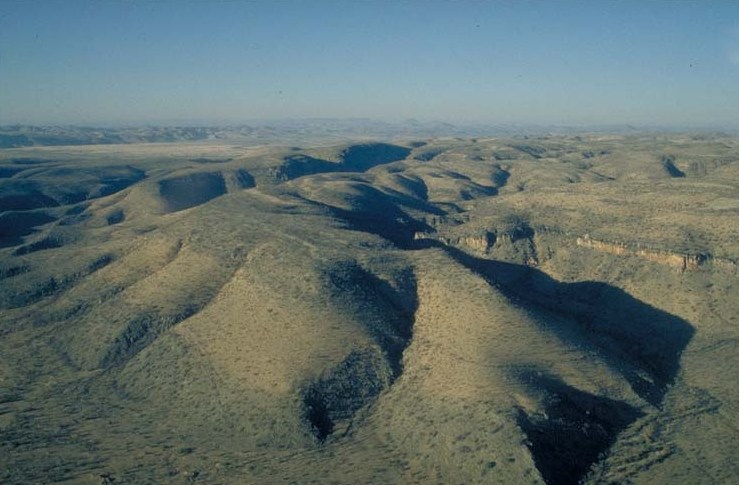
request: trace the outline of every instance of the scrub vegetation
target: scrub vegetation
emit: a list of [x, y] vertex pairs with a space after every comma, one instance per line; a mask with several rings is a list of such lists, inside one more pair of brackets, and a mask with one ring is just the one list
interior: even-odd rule
[[[306, 138], [300, 146], [252, 145], [205, 139], [210, 133], [193, 129], [174, 132], [177, 143], [147, 143], [146, 133], [129, 131], [110, 139], [91, 131], [83, 146], [19, 147], [0, 151], [0, 483], [118, 484], [257, 483], [269, 484], [426, 483], [574, 484], [735, 483], [739, 474], [739, 386], [735, 377], [739, 361], [739, 140], [726, 135], [585, 135], [365, 140], [338, 144]], [[4, 138], [6, 146], [33, 145], [40, 141]]]

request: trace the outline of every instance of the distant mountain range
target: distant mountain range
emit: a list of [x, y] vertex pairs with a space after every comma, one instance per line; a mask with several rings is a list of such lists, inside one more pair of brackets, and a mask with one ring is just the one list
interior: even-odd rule
[[715, 131], [719, 128], [698, 130], [694, 128], [648, 127], [627, 125], [567, 126], [525, 124], [454, 124], [443, 122], [424, 122], [413, 119], [393, 123], [367, 119], [317, 119], [290, 119], [274, 121], [259, 121], [247, 124], [197, 126], [188, 123], [178, 126], [171, 124], [144, 126], [96, 127], [68, 125], [38, 126], [17, 124], [0, 126], [0, 148], [13, 148], [37, 146], [89, 145], [102, 144], [157, 143], [212, 140], [237, 140], [247, 142], [269, 143], [278, 140], [283, 142], [290, 137], [318, 139], [328, 141], [363, 138], [381, 138], [386, 139], [416, 137], [430, 138], [437, 137], [468, 137], [525, 135], [564, 134], [603, 132], [623, 134], [638, 132]]

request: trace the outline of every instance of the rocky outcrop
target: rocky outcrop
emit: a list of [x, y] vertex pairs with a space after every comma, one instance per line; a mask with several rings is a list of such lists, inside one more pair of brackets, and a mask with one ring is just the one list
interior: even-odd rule
[[461, 239], [461, 243], [469, 248], [479, 252], [485, 252], [489, 250], [496, 242], [496, 235], [485, 231], [484, 235], [478, 236], [468, 236]]
[[732, 260], [721, 258], [716, 258], [707, 253], [700, 253], [678, 252], [647, 247], [640, 244], [634, 245], [619, 241], [603, 241], [590, 238], [588, 234], [576, 239], [577, 246], [583, 247], [606, 253], [622, 256], [636, 256], [654, 262], [676, 268], [682, 271], [695, 271], [709, 266], [715, 269], [726, 271], [736, 271], [738, 265]]
[[[414, 240], [434, 240], [469, 252], [507, 259], [505, 254], [497, 254], [506, 247], [516, 247], [523, 258], [520, 261], [530, 266], [539, 266], [540, 251], [544, 259], [550, 259], [559, 244], [570, 244], [574, 235], [568, 232], [549, 227], [541, 226], [534, 229], [528, 226], [518, 226], [510, 230], [502, 231], [489, 230], [460, 235], [441, 232], [419, 232], [414, 235]], [[580, 247], [618, 256], [633, 256], [649, 261], [675, 268], [681, 272], [708, 269], [734, 273], [739, 272], [739, 264], [731, 259], [716, 257], [707, 252], [694, 252], [674, 251], [646, 245], [642, 243], [629, 243], [621, 241], [610, 241], [594, 239], [587, 235], [575, 237], [575, 244]], [[542, 236], [552, 236], [555, 238], [548, 237], [542, 242]]]
[[479, 234], [460, 236], [444, 236], [437, 233], [421, 232], [414, 233], [414, 240], [435, 240], [447, 245], [458, 247], [462, 247], [480, 253], [487, 253], [495, 244], [497, 240], [496, 233], [485, 231]]

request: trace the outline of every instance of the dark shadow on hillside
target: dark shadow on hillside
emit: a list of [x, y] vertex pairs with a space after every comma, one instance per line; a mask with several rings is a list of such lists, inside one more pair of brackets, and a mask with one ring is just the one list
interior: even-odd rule
[[[616, 287], [600, 282], [563, 283], [552, 278], [541, 271], [527, 266], [478, 258], [436, 241], [417, 241], [417, 248], [440, 247], [459, 263], [478, 274], [513, 301], [539, 312], [541, 325], [564, 340], [602, 356], [611, 368], [623, 375], [636, 394], [656, 407], [660, 407], [665, 394], [679, 372], [681, 354], [696, 331], [687, 321], [644, 303]], [[544, 376], [540, 373], [516, 376], [536, 394], [544, 393], [543, 413], [519, 413], [518, 422], [528, 438], [528, 446], [539, 471], [549, 485], [567, 485], [579, 483], [595, 462], [616, 440], [618, 433], [643, 414], [626, 403], [587, 393], [572, 387], [552, 376]]]
[[106, 223], [109, 225], [114, 225], [122, 223], [125, 219], [125, 213], [119, 209], [114, 211], [106, 216]]
[[343, 170], [348, 171], [364, 172], [376, 166], [393, 162], [405, 159], [412, 151], [408, 148], [390, 144], [380, 143], [370, 143], [372, 144], [353, 145], [344, 150], [341, 155]]
[[332, 297], [340, 302], [343, 308], [355, 308], [357, 313], [356, 318], [364, 327], [382, 350], [391, 368], [393, 376], [397, 377], [402, 371], [402, 355], [412, 336], [413, 319], [418, 306], [417, 287], [415, 276], [410, 268], [402, 271], [398, 278], [400, 287], [395, 288], [387, 281], [352, 262], [335, 265], [325, 273], [332, 291]]
[[516, 145], [511, 145], [511, 147], [515, 149], [536, 159], [540, 159], [543, 158], [547, 151], [546, 148], [537, 145], [529, 144], [518, 144]]
[[318, 207], [326, 211], [333, 217], [344, 222], [350, 230], [375, 234], [387, 240], [404, 249], [411, 249], [414, 245], [413, 236], [418, 232], [427, 232], [432, 230], [431, 226], [408, 215], [401, 207], [404, 206], [435, 215], [446, 215], [444, 211], [422, 201], [397, 192], [388, 194], [368, 185], [362, 185], [355, 187], [361, 194], [352, 197], [352, 209], [346, 209], [306, 198], [297, 194], [291, 194], [294, 198], [310, 205]]
[[17, 256], [44, 250], [59, 248], [63, 246], [64, 242], [60, 237], [48, 236], [29, 244], [21, 246], [12, 253]]
[[20, 265], [10, 266], [6, 266], [0, 267], [0, 280], [11, 278], [15, 277], [30, 271], [30, 266], [22, 264]]
[[361, 232], [365, 232], [377, 235], [393, 243], [400, 248], [409, 250], [412, 246], [412, 239], [416, 232], [426, 232], [432, 230], [431, 226], [412, 218], [393, 204], [380, 204], [388, 208], [387, 212], [381, 213], [373, 212], [356, 212], [330, 206], [331, 213], [337, 218], [344, 221], [349, 229]]
[[239, 188], [244, 189], [252, 188], [256, 186], [256, 182], [254, 178], [247, 170], [243, 169], [237, 169], [234, 173], [234, 178]]
[[[4, 309], [17, 308], [29, 305], [49, 296], [55, 295], [64, 291], [75, 285], [86, 277], [110, 264], [114, 259], [113, 255], [106, 254], [89, 261], [75, 272], [61, 276], [53, 276], [41, 281], [37, 281], [30, 285], [25, 284], [14, 287], [12, 291], [0, 292], [0, 309]], [[27, 266], [21, 266], [23, 271], [10, 275], [13, 276], [27, 272]]]
[[433, 240], [414, 240], [414, 233], [431, 230], [426, 224], [409, 217], [398, 207], [397, 201], [374, 188], [368, 187], [353, 211], [324, 205], [334, 216], [346, 222], [350, 229], [376, 234], [404, 249], [421, 249], [425, 247], [440, 247], [461, 264], [479, 274], [513, 300], [521, 301], [542, 311], [563, 318], [555, 320], [557, 324], [547, 325], [547, 329], [567, 339], [575, 332], [585, 344], [604, 357], [609, 364], [627, 379], [635, 393], [655, 406], [659, 406], [668, 386], [673, 382], [679, 370], [681, 353], [690, 341], [695, 331], [691, 323], [644, 303], [618, 288], [601, 282], [562, 283], [550, 277], [543, 272], [528, 266], [474, 257], [458, 249]]
[[33, 233], [36, 227], [58, 220], [45, 212], [9, 212], [0, 215], [0, 248], [15, 246], [19, 245], [23, 242], [23, 238]]
[[304, 417], [318, 441], [323, 442], [341, 426], [348, 430], [348, 423], [359, 410], [374, 401], [377, 396], [391, 384], [391, 378], [386, 363], [381, 355], [373, 349], [352, 350], [343, 361], [319, 378], [304, 387], [301, 392]]
[[393, 168], [388, 168], [387, 172], [394, 175], [392, 181], [400, 186], [408, 192], [406, 193], [383, 185], [384, 190], [391, 194], [396, 194], [402, 197], [407, 197], [409, 196], [415, 200], [417, 205], [420, 206], [429, 207], [428, 201], [429, 193], [428, 187], [422, 178], [415, 176], [410, 176], [394, 171]]
[[79, 169], [59, 167], [46, 169], [22, 179], [11, 179], [0, 188], [0, 211], [27, 211], [35, 209], [74, 204], [87, 200], [108, 196], [118, 192], [146, 178], [145, 172], [129, 166], [124, 167], [104, 167], [93, 169]]
[[126, 326], [123, 330], [108, 347], [107, 351], [100, 361], [100, 367], [105, 368], [122, 365], [134, 357], [157, 339], [162, 333], [198, 312], [205, 304], [198, 302], [194, 302], [179, 309], [178, 313], [170, 314], [160, 314], [153, 312], [140, 314], [128, 321]]
[[168, 212], [176, 212], [203, 204], [226, 193], [226, 185], [221, 173], [217, 172], [202, 172], [166, 179], [159, 181], [159, 187], [160, 193], [166, 202]]
[[491, 180], [497, 188], [501, 188], [506, 186], [511, 175], [509, 171], [504, 169], [498, 165], [496, 165], [493, 172], [491, 176]]
[[56, 200], [43, 193], [38, 183], [32, 181], [22, 180], [20, 181], [12, 181], [12, 185], [3, 188], [0, 194], [0, 212], [11, 211], [26, 211], [41, 208], [57, 207], [61, 204]]
[[674, 161], [674, 157], [667, 155], [661, 156], [661, 163], [663, 167], [670, 177], [677, 178], [682, 178], [687, 175], [675, 165]]
[[0, 166], [0, 178], [10, 178], [19, 173], [25, 170], [25, 168], [21, 167], [14, 167]]
[[439, 149], [430, 149], [428, 150], [422, 151], [416, 154], [413, 158], [418, 161], [427, 162], [432, 160], [436, 157], [441, 154], [443, 150]]
[[38, 188], [45, 194], [51, 195], [56, 202], [61, 205], [75, 204], [83, 201], [107, 196], [118, 192], [146, 178], [145, 171], [129, 166], [122, 167], [104, 167], [85, 169], [58, 167], [48, 169], [33, 175], [31, 182], [38, 184]]
[[282, 181], [286, 181], [308, 175], [338, 171], [340, 167], [338, 163], [328, 161], [305, 155], [300, 154], [286, 157], [282, 165], [277, 168], [275, 172], [275, 179]]
[[639, 410], [623, 402], [587, 393], [570, 386], [555, 377], [547, 375], [530, 376], [522, 376], [536, 392], [543, 393], [543, 409], [541, 413], [527, 413], [520, 409], [516, 421], [528, 438], [527, 444], [537, 468], [548, 485], [568, 485], [577, 484], [587, 473], [602, 453], [606, 452], [616, 440], [618, 434], [630, 424], [643, 415]]
[[669, 385], [673, 382], [679, 370], [681, 354], [695, 333], [693, 326], [687, 321], [644, 303], [618, 288], [601, 282], [562, 283], [532, 267], [475, 257], [455, 248], [432, 242], [443, 248], [457, 261], [479, 274], [510, 298], [563, 318], [564, 328], [548, 324], [548, 329], [563, 337], [574, 329], [584, 342], [601, 355], [624, 376], [638, 395], [655, 406], [659, 406]]
[[355, 263], [348, 262], [331, 267], [326, 273], [327, 281], [333, 297], [343, 308], [354, 309], [356, 318], [378, 346], [352, 350], [344, 360], [317, 379], [304, 386], [301, 392], [305, 419], [316, 438], [321, 442], [338, 429], [350, 430], [351, 421], [359, 410], [372, 404], [380, 393], [389, 388], [402, 373], [402, 361], [403, 353], [411, 341], [414, 316], [418, 306], [417, 287], [415, 276], [409, 267], [396, 276], [397, 288]]
[[277, 180], [285, 181], [308, 175], [336, 172], [364, 172], [374, 167], [405, 159], [410, 154], [411, 150], [405, 147], [381, 143], [372, 143], [351, 146], [342, 151], [338, 162], [321, 159], [302, 154], [292, 155], [284, 158], [283, 164], [275, 170], [274, 175]]
[[86, 198], [91, 198], [104, 197], [118, 192], [146, 178], [146, 173], [142, 170], [127, 166], [124, 173], [103, 173], [100, 179], [101, 186], [97, 191], [93, 191], [88, 194]]

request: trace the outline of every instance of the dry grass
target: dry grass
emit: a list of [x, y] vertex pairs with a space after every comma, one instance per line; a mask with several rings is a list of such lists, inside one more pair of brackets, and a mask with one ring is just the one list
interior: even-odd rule
[[[666, 137], [556, 137], [469, 140], [445, 139], [401, 147], [382, 144], [310, 148], [242, 147], [225, 142], [14, 149], [0, 152], [0, 306], [0, 483], [99, 483], [109, 473], [119, 483], [552, 483], [734, 483], [737, 475], [739, 388], [731, 377], [738, 363], [739, 288], [735, 263], [739, 258], [739, 160], [735, 138], [676, 136]], [[669, 262], [684, 255], [702, 255], [701, 264], [684, 269]], [[606, 245], [577, 244], [585, 235]]]

